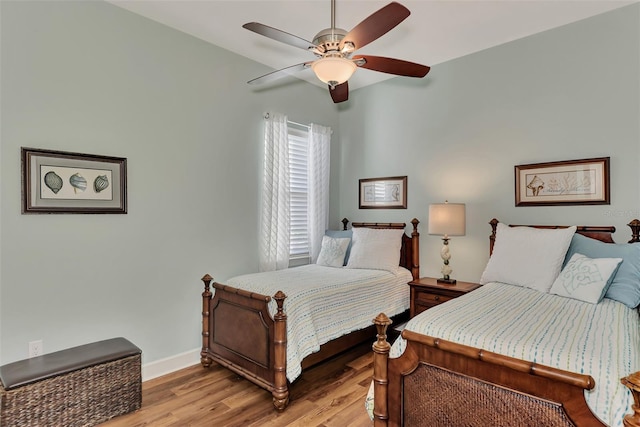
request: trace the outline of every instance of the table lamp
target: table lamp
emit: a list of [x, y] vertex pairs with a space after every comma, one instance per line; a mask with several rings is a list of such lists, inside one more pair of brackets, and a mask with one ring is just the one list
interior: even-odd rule
[[443, 245], [440, 253], [444, 263], [441, 270], [443, 277], [437, 280], [438, 283], [455, 284], [457, 280], [449, 278], [453, 270], [449, 266], [449, 261], [451, 257], [449, 249], [449, 240], [450, 236], [461, 236], [465, 235], [465, 204], [453, 203], [449, 203], [446, 200], [445, 203], [433, 204], [429, 205], [428, 229], [428, 233], [432, 235], [442, 235]]

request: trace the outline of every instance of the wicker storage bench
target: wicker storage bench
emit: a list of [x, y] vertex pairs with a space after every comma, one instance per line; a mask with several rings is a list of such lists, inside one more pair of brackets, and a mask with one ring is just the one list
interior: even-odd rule
[[0, 366], [0, 427], [29, 426], [53, 426], [60, 427], [93, 426], [117, 416], [139, 409], [141, 405], [141, 350], [125, 338], [115, 338], [68, 349]]

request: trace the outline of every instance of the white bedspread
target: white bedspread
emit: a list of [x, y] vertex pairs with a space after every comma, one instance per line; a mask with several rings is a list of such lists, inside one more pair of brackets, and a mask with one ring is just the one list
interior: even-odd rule
[[[284, 311], [287, 316], [287, 378], [292, 382], [301, 374], [301, 361], [308, 355], [318, 351], [322, 344], [351, 332], [371, 325], [373, 320], [381, 311], [390, 316], [403, 312], [409, 308], [409, 287], [407, 283], [412, 280], [411, 272], [401, 267], [397, 274], [381, 270], [355, 269], [326, 267], [313, 264], [289, 269], [238, 276], [226, 281], [227, 285], [266, 295], [273, 296], [279, 289], [287, 295], [284, 304]], [[273, 317], [278, 307], [273, 299], [268, 307]]]
[[[490, 283], [466, 295], [428, 310], [413, 318], [405, 327], [409, 330], [513, 357], [578, 373], [590, 375], [594, 378], [596, 386], [592, 391], [585, 391], [586, 401], [593, 413], [609, 426], [623, 426], [622, 419], [630, 410], [633, 400], [630, 391], [620, 383], [620, 378], [640, 370], [640, 320], [637, 312], [615, 301], [607, 299], [596, 305], [516, 286], [497, 283]], [[394, 344], [390, 353], [391, 357], [398, 357], [404, 350], [406, 342], [400, 337]], [[371, 409], [372, 392], [368, 397], [367, 408]]]

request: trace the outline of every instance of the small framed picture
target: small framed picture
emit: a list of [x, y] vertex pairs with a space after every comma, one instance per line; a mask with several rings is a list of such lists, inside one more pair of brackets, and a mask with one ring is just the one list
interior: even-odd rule
[[407, 176], [400, 176], [398, 177], [375, 178], [359, 179], [359, 209], [407, 209]]
[[70, 213], [74, 214], [89, 213], [100, 213], [127, 214], [126, 158], [115, 157], [28, 148], [23, 147], [21, 151], [22, 165], [22, 214], [33, 214]]
[[543, 206], [583, 204], [587, 205], [604, 204], [610, 204], [609, 157], [542, 163], [515, 166], [515, 206]]

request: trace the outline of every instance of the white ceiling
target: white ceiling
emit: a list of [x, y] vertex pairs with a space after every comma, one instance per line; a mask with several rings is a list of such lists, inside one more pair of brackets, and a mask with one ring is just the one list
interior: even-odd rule
[[[408, 18], [382, 37], [366, 46], [357, 53], [398, 58], [430, 66], [536, 33], [612, 10], [639, 1], [597, 0], [502, 0], [498, 1], [480, 0], [399, 0], [412, 12]], [[213, 0], [110, 0], [111, 3], [244, 56], [275, 69], [282, 68], [315, 59], [310, 52], [272, 40], [242, 28], [242, 24], [255, 21], [312, 41], [316, 33], [331, 26], [331, 0], [235, 0], [231, 1]], [[391, 0], [336, 0], [336, 26], [348, 31], [372, 13], [388, 4]], [[360, 68], [349, 81], [351, 90], [387, 79], [394, 76]], [[295, 76], [325, 87], [314, 77], [312, 70], [306, 69]], [[256, 75], [248, 77], [257, 77], [265, 71], [256, 69]]]

